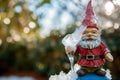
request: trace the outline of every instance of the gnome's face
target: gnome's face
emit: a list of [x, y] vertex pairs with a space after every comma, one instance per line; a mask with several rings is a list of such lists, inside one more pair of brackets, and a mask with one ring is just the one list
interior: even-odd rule
[[99, 30], [96, 28], [88, 28], [83, 32], [81, 40], [79, 43], [81, 46], [81, 47], [85, 48], [89, 48], [90, 49], [94, 48], [100, 45], [101, 41], [100, 34], [99, 35]]
[[83, 38], [87, 37], [87, 39], [85, 40], [89, 41], [96, 40], [98, 38], [99, 34], [99, 30], [95, 28], [88, 28], [83, 32], [82, 37]]

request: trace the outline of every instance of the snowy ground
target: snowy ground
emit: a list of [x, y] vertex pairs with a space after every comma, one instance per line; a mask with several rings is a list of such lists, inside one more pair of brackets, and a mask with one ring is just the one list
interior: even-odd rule
[[27, 76], [23, 77], [13, 76], [9, 76], [5, 77], [7, 76], [2, 76], [1, 78], [0, 76], [0, 80], [36, 80], [32, 77]]
[[[80, 66], [76, 64], [75, 63], [74, 70], [70, 70], [68, 73], [64, 73], [62, 70], [58, 75], [51, 75], [49, 79], [50, 80], [76, 80], [78, 77], [76, 73], [77, 70], [80, 69]], [[106, 77], [110, 80], [112, 79], [110, 72], [110, 70], [105, 70], [106, 72]], [[103, 68], [103, 70], [104, 70], [104, 69]]]

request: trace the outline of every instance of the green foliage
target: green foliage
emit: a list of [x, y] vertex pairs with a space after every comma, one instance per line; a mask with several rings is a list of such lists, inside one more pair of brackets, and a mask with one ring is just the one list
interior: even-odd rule
[[43, 0], [41, 4], [39, 5], [43, 5], [47, 3], [50, 3], [51, 0]]

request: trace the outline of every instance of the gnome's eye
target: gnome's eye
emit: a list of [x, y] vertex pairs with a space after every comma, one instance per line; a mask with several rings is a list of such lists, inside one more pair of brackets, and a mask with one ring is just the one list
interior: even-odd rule
[[82, 33], [85, 34], [87, 34], [87, 32]]
[[95, 34], [98, 32], [94, 31], [91, 33]]

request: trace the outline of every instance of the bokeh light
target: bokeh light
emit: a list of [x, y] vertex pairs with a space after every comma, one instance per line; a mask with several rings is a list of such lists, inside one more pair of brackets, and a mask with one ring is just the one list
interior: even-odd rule
[[15, 9], [14, 9], [16, 13], [18, 13], [22, 12], [22, 7], [19, 5], [15, 6]]
[[0, 39], [0, 47], [2, 44], [2, 39]]
[[10, 24], [10, 22], [11, 22], [9, 18], [6, 17], [6, 19], [5, 17], [3, 22], [6, 24]]
[[118, 23], [115, 23], [114, 25], [114, 29], [118, 29], [120, 26]]
[[6, 41], [9, 43], [13, 43], [13, 38], [9, 36], [9, 37], [6, 38]]
[[64, 27], [71, 23], [73, 23], [73, 18], [69, 13], [65, 12], [63, 12], [61, 16], [61, 24], [63, 24], [63, 25], [59, 27], [65, 28]]
[[11, 37], [7, 37], [7, 42], [12, 42], [12, 40], [16, 41], [20, 41], [21, 39], [20, 35], [13, 29], [10, 30]]
[[105, 11], [106, 15], [109, 15], [107, 16], [111, 15], [114, 9], [114, 6], [112, 2], [109, 1], [105, 3], [105, 7], [106, 13]]
[[107, 21], [105, 24], [104, 30], [105, 29], [107, 29], [113, 27], [113, 23], [111, 21]]
[[113, 2], [115, 5], [119, 5], [120, 7], [120, 0], [113, 0]]
[[29, 22], [29, 27], [32, 29], [36, 27], [36, 26], [35, 22], [31, 22], [33, 21]]
[[15, 34], [12, 36], [14, 41], [20, 41], [21, 39], [20, 35], [16, 34]]
[[25, 32], [23, 33], [29, 33], [30, 31], [31, 30], [27, 27], [25, 27], [23, 31]]

